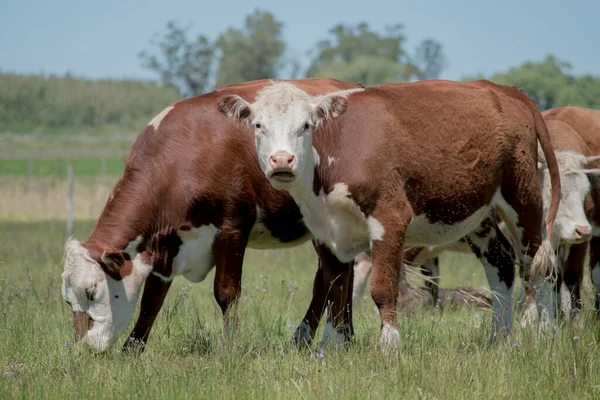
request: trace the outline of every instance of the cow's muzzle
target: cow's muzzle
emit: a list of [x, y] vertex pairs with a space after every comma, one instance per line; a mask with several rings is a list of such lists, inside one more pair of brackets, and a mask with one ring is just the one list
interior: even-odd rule
[[294, 169], [296, 162], [295, 156], [290, 154], [286, 152], [281, 151], [274, 154], [269, 157], [269, 166], [271, 171], [268, 178], [284, 183], [288, 183], [294, 181], [295, 178]]
[[94, 324], [94, 320], [85, 312], [77, 311], [79, 312], [73, 312], [73, 325], [75, 332], [75, 342], [81, 341], [86, 335], [89, 330], [91, 330]]

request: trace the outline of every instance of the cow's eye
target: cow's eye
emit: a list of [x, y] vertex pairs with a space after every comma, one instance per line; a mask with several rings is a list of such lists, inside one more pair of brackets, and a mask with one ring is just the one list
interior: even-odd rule
[[304, 129], [307, 130], [310, 128], [310, 124], [307, 122], [306, 124], [305, 122]]
[[261, 128], [261, 124], [260, 123], [256, 123], [255, 126], [256, 129], [260, 129]]

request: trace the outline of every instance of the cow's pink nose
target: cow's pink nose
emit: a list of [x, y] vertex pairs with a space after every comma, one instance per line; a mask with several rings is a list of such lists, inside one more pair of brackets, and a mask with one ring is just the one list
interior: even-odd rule
[[269, 163], [272, 168], [278, 170], [285, 169], [292, 170], [295, 164], [296, 160], [295, 156], [290, 154], [286, 152], [277, 152], [269, 157]]
[[579, 235], [580, 238], [588, 240], [587, 239], [590, 237], [591, 233], [591, 226], [587, 225], [583, 225], [585, 226], [577, 226], [575, 230], [577, 235]]

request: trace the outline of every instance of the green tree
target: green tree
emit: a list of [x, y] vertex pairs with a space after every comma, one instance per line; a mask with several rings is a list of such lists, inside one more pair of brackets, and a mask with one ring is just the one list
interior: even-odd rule
[[63, 76], [24, 75], [7, 73], [0, 73], [0, 132], [16, 132], [40, 129], [58, 131], [86, 128], [116, 131], [137, 131], [166, 106], [181, 98], [175, 90], [152, 83], [129, 80], [91, 80], [74, 77], [70, 73]]
[[421, 79], [433, 79], [438, 78], [443, 70], [447, 67], [448, 63], [447, 59], [443, 51], [443, 46], [439, 43], [431, 38], [428, 38], [421, 42], [416, 49], [415, 59], [415, 63], [419, 69]]
[[367, 85], [373, 85], [391, 82], [433, 78], [439, 76], [446, 63], [442, 45], [431, 39], [424, 41], [417, 49], [417, 53], [414, 59], [404, 50], [405, 37], [403, 33], [403, 25], [399, 24], [386, 27], [383, 34], [371, 30], [367, 23], [361, 23], [355, 26], [336, 25], [329, 32], [332, 37], [318, 42], [311, 54], [313, 59], [307, 71], [307, 77], [332, 77], [349, 81], [357, 81]]
[[584, 76], [576, 77], [572, 83], [561, 90], [557, 99], [557, 104], [564, 105], [577, 105], [595, 109], [600, 109], [600, 77], [589, 75], [582, 75]]
[[574, 78], [567, 73], [571, 69], [571, 65], [567, 62], [562, 61], [549, 54], [543, 62], [534, 62], [528, 61], [518, 67], [512, 68], [506, 73], [502, 74], [497, 74], [491, 77], [492, 81], [502, 84], [517, 86], [522, 89], [530, 95], [541, 109], [547, 109], [555, 107], [559, 104], [558, 100], [560, 96], [560, 92], [567, 86], [571, 84]]
[[[570, 63], [560, 60], [553, 55], [549, 55], [541, 62], [528, 61], [517, 67], [510, 68], [507, 72], [495, 74], [487, 79], [496, 83], [515, 86], [520, 88], [532, 98], [542, 110], [569, 105], [576, 105], [584, 107], [600, 109], [600, 77], [590, 75], [574, 76], [571, 72], [572, 67]], [[485, 78], [481, 75], [471, 77], [467, 77], [462, 80], [471, 80]]]
[[286, 45], [281, 35], [283, 24], [275, 19], [273, 14], [257, 9], [246, 17], [243, 29], [230, 28], [218, 38], [216, 46], [220, 54], [216, 82], [218, 86], [234, 83], [239, 83], [257, 79], [276, 78], [286, 63], [283, 58]]
[[209, 89], [211, 74], [214, 62], [214, 46], [205, 36], [199, 35], [193, 40], [188, 38], [189, 25], [184, 27], [173, 21], [168, 21], [167, 26], [167, 31], [162, 39], [150, 43], [156, 47], [157, 53], [151, 53], [147, 50], [142, 51], [139, 55], [145, 67], [157, 73], [161, 82], [166, 85], [174, 88], [183, 96], [194, 96], [205, 92]]

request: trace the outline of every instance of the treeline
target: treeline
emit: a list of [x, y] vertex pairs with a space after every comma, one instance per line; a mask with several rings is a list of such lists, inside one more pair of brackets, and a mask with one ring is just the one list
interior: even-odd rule
[[334, 77], [344, 80], [360, 82], [366, 85], [437, 77], [447, 64], [442, 45], [430, 38], [425, 39], [413, 50], [406, 49], [402, 24], [388, 26], [381, 32], [372, 29], [365, 23], [354, 25], [337, 25], [331, 28], [327, 36], [316, 43], [307, 56], [307, 61], [302, 65], [297, 58], [290, 56], [287, 44], [283, 37], [283, 24], [271, 13], [257, 9], [246, 17], [241, 27], [229, 27], [213, 41], [201, 34], [196, 36], [190, 34], [191, 27], [168, 21], [165, 31], [158, 33], [148, 48], [139, 54], [141, 64], [155, 73], [159, 85], [127, 80], [88, 80], [67, 76], [28, 76], [0, 73], [0, 131], [59, 130], [79, 130], [91, 128], [137, 130], [165, 106], [175, 100], [200, 94], [219, 86], [265, 78]]
[[189, 27], [169, 21], [164, 32], [158, 33], [148, 48], [139, 53], [141, 65], [156, 73], [158, 84], [146, 83], [128, 80], [103, 80], [95, 81], [66, 76], [24, 76], [0, 72], [0, 131], [61, 130], [79, 130], [91, 128], [137, 130], [165, 106], [175, 100], [201, 94], [223, 85], [267, 78], [332, 77], [371, 85], [388, 82], [406, 81], [437, 77], [447, 64], [442, 45], [430, 38], [424, 40], [412, 51], [406, 48], [402, 25], [387, 26], [381, 33], [372, 29], [365, 23], [354, 25], [336, 25], [329, 30], [328, 36], [317, 42], [307, 56], [304, 66], [294, 57], [290, 56], [287, 44], [283, 37], [283, 24], [271, 13], [257, 9], [246, 17], [241, 27], [229, 27], [213, 41], [203, 35], [191, 36]]
[[382, 31], [373, 30], [367, 23], [352, 25], [337, 24], [330, 29], [327, 36], [315, 44], [306, 55], [306, 62], [303, 66], [296, 57], [290, 55], [288, 47], [283, 37], [283, 25], [272, 13], [258, 9], [246, 16], [242, 28], [230, 27], [213, 40], [202, 34], [195, 36], [190, 34], [190, 27], [172, 21], [167, 23], [166, 29], [152, 41], [150, 47], [139, 54], [143, 66], [155, 72], [160, 82], [177, 90], [183, 96], [197, 95], [213, 88], [229, 84], [267, 78], [334, 77], [344, 80], [360, 82], [365, 85], [433, 78], [438, 77], [448, 64], [442, 45], [432, 38], [426, 38], [413, 49], [406, 49], [403, 25], [399, 24], [385, 27]]
[[[401, 24], [386, 27], [383, 31], [372, 30], [367, 23], [333, 26], [326, 37], [318, 41], [307, 54], [304, 65], [291, 55], [283, 36], [283, 25], [272, 13], [256, 10], [246, 17], [241, 27], [229, 27], [213, 41], [204, 35], [190, 35], [190, 27], [168, 21], [165, 31], [158, 34], [139, 55], [142, 66], [154, 72], [158, 83], [129, 80], [86, 80], [70, 76], [28, 76], [0, 73], [0, 132], [39, 129], [45, 130], [120, 129], [136, 131], [164, 107], [175, 100], [200, 94], [223, 85], [267, 78], [329, 77], [371, 85], [393, 82], [405, 82], [439, 77], [448, 64], [442, 45], [432, 38], [426, 38], [413, 49], [408, 49]], [[486, 78], [498, 83], [518, 86], [529, 94], [542, 109], [571, 104], [600, 109], [600, 76], [573, 76], [570, 64], [550, 55], [541, 62], [528, 61], [521, 65]], [[463, 80], [473, 80], [484, 76], [472, 76]]]
[[[569, 105], [574, 105], [596, 109], [600, 109], [600, 76], [586, 75], [575, 76], [571, 72], [572, 67], [570, 63], [560, 60], [552, 55], [548, 55], [544, 60], [539, 62], [527, 61], [520, 66], [511, 68], [506, 73], [499, 73], [487, 78], [496, 83], [517, 86], [531, 96], [542, 110]], [[464, 80], [471, 80], [483, 77], [482, 76], [468, 77]]]
[[177, 91], [157, 84], [132, 80], [91, 80], [76, 78], [70, 75], [62, 76], [22, 75], [0, 72], [0, 132], [15, 132], [30, 131], [38, 129], [48, 131], [69, 129], [82, 131], [86, 129], [119, 130], [135, 131], [139, 129], [168, 104], [181, 98]]

